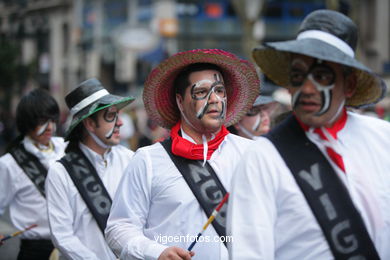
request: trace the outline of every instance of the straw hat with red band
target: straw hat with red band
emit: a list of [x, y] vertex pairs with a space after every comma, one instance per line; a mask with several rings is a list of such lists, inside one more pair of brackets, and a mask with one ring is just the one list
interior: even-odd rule
[[369, 69], [354, 58], [355, 51], [357, 43], [357, 27], [351, 19], [344, 15], [338, 12], [329, 10], [317, 10], [308, 15], [301, 24], [298, 36], [295, 40], [265, 43], [261, 46], [253, 50], [253, 56], [256, 62], [264, 73], [273, 81], [278, 85], [284, 87], [289, 85], [290, 67], [292, 54], [300, 54], [327, 61], [338, 63], [347, 67], [351, 68], [357, 79], [356, 88], [354, 95], [346, 100], [346, 105], [354, 107], [360, 107], [376, 103], [383, 98], [386, 92], [386, 86], [383, 80]]
[[174, 80], [183, 69], [192, 64], [199, 63], [208, 63], [216, 65], [220, 68], [224, 78], [225, 86], [227, 93], [227, 110], [225, 124], [227, 126], [234, 124], [251, 108], [254, 101], [259, 93], [259, 79], [254, 66], [250, 63], [240, 59], [232, 53], [217, 49], [197, 49], [178, 53], [165, 60], [154, 69], [149, 75], [145, 83], [143, 98], [146, 110], [151, 119], [161, 126], [169, 129], [180, 120], [180, 112], [176, 104]]

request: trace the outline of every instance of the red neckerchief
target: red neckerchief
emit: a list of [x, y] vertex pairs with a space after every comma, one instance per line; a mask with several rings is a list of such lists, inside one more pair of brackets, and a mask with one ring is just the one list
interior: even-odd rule
[[[343, 129], [346, 123], [347, 119], [347, 113], [345, 107], [342, 112], [342, 116], [330, 127], [325, 127], [325, 128], [330, 134], [333, 138], [337, 140], [337, 135], [340, 130]], [[326, 150], [329, 156], [336, 165], [345, 173], [345, 167], [342, 156], [335, 151], [330, 147], [326, 146]], [[329, 141], [328, 139], [320, 128], [315, 128], [313, 133], [317, 133], [320, 137], [320, 138], [324, 140]], [[304, 131], [308, 131], [310, 127], [306, 125], [302, 122], [296, 117], [299, 123], [303, 129]]]
[[[178, 156], [193, 160], [203, 160], [203, 148], [204, 150], [203, 144], [195, 144], [185, 139], [179, 135], [180, 127], [180, 120], [176, 125], [172, 127], [171, 131], [172, 147], [172, 153]], [[207, 160], [209, 160], [214, 151], [216, 150], [229, 132], [224, 125], [221, 128], [221, 129], [214, 139], [208, 142]]]

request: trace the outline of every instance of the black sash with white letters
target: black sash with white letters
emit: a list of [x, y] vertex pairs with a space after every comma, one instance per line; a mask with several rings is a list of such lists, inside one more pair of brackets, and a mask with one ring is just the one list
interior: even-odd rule
[[[171, 150], [172, 140], [168, 138], [161, 143], [167, 152], [177, 168], [182, 175], [204, 211], [209, 219], [213, 211], [222, 200], [226, 193], [226, 190], [213, 169], [207, 161], [204, 168], [202, 165], [203, 162], [198, 160], [190, 160], [173, 154]], [[219, 212], [212, 224], [219, 236], [226, 236], [226, 218], [227, 204], [226, 202]]]
[[353, 204], [348, 191], [326, 158], [322, 153], [307, 137], [294, 116], [290, 116], [265, 136], [272, 142], [279, 152], [290, 169], [298, 185], [302, 191], [324, 234], [327, 240], [335, 259], [380, 259], [371, 239], [370, 238], [360, 214]]
[[22, 142], [9, 152], [13, 157], [17, 163], [28, 177], [34, 184], [43, 197], [45, 197], [45, 190], [44, 185], [48, 170], [43, 165], [36, 156], [26, 150]]
[[105, 229], [111, 206], [112, 202], [111, 198], [105, 187], [92, 164], [80, 149], [74, 149], [59, 160], [59, 162], [63, 164], [87, 206], [97, 223], [103, 234]]

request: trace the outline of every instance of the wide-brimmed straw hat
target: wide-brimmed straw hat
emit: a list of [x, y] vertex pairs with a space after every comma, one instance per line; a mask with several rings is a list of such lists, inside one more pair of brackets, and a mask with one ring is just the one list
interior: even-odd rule
[[144, 104], [148, 114], [151, 119], [161, 126], [169, 129], [179, 121], [180, 117], [180, 113], [176, 103], [174, 81], [178, 74], [189, 65], [197, 63], [208, 63], [213, 64], [219, 67], [223, 75], [227, 94], [227, 110], [225, 124], [227, 126], [234, 124], [251, 108], [255, 99], [259, 93], [259, 79], [253, 64], [240, 59], [232, 53], [217, 49], [197, 49], [178, 53], [165, 60], [154, 69], [152, 71], [146, 80], [143, 95]]
[[253, 50], [253, 56], [256, 62], [264, 73], [279, 86], [285, 86], [289, 85], [289, 74], [292, 54], [301, 54], [323, 60], [338, 63], [350, 67], [357, 78], [357, 87], [354, 95], [346, 100], [346, 105], [354, 107], [359, 107], [376, 103], [385, 96], [386, 86], [383, 80], [369, 69], [354, 58], [354, 55], [357, 43], [357, 27], [351, 19], [344, 15], [335, 11], [327, 10], [317, 10], [308, 15], [301, 24], [297, 38], [294, 40], [279, 42], [267, 43]]
[[110, 94], [103, 86], [100, 81], [94, 78], [86, 80], [79, 85], [71, 92], [65, 97], [66, 104], [70, 110], [71, 122], [65, 134], [65, 139], [67, 140], [72, 132], [79, 123], [86, 118], [99, 111], [105, 108], [115, 105], [118, 109], [118, 110], [131, 103], [134, 99], [134, 97], [124, 97]]

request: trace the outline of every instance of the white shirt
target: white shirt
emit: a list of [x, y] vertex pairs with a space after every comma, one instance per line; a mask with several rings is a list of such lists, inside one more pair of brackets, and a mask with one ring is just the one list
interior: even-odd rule
[[[227, 225], [228, 234], [233, 235], [234, 243], [229, 244], [230, 259], [247, 260], [258, 259], [334, 259], [323, 233], [305, 199], [292, 174], [272, 143], [267, 138], [262, 138], [244, 154], [246, 160], [239, 165], [233, 183], [229, 206]], [[346, 173], [342, 172], [329, 158], [322, 143], [317, 140], [311, 139], [328, 159], [338, 175], [344, 182], [356, 207], [361, 214], [370, 236], [379, 254], [382, 259], [390, 259], [390, 137], [390, 126], [388, 122], [352, 113], [348, 113], [346, 125], [338, 134], [337, 145], [345, 165]]]
[[[107, 260], [116, 258], [106, 243], [103, 235], [94, 218], [90, 212], [68, 173], [60, 162], [56, 162], [50, 168], [46, 182], [47, 199], [49, 220], [53, 243], [67, 259], [84, 259], [82, 260], [98, 259]], [[110, 151], [104, 154], [104, 158], [90, 149], [86, 145], [80, 143], [80, 148], [95, 168], [111, 198], [114, 196], [124, 170], [134, 153], [121, 145], [113, 146]]]
[[[161, 144], [156, 144], [138, 149], [129, 166], [126, 170], [112, 206], [106, 229], [106, 240], [115, 253], [120, 255], [120, 259], [157, 259], [164, 250], [172, 245], [186, 249], [191, 245], [190, 235], [193, 239], [200, 231], [207, 220], [206, 215], [184, 179]], [[234, 168], [240, 159], [240, 155], [247, 146], [254, 142], [232, 134], [228, 134], [218, 148], [212, 155], [209, 161], [225, 188], [229, 191]], [[195, 253], [193, 259], [206, 260], [228, 259], [227, 250], [224, 244], [219, 241], [219, 238], [211, 223], [202, 238], [211, 238], [212, 242], [198, 242], [193, 249]]]
[[[35, 185], [20, 167], [9, 152], [0, 158], [0, 214], [1, 216], [8, 205], [9, 207], [11, 222], [17, 230], [22, 230], [33, 224], [37, 224], [38, 226], [20, 235], [22, 239], [50, 239], [50, 233], [46, 211], [46, 201]], [[42, 152], [35, 146], [29, 137], [23, 138], [23, 144], [26, 150], [36, 156], [39, 160], [46, 168], [64, 155], [66, 144], [62, 137], [52, 137], [51, 140], [54, 150], [50, 152]]]

